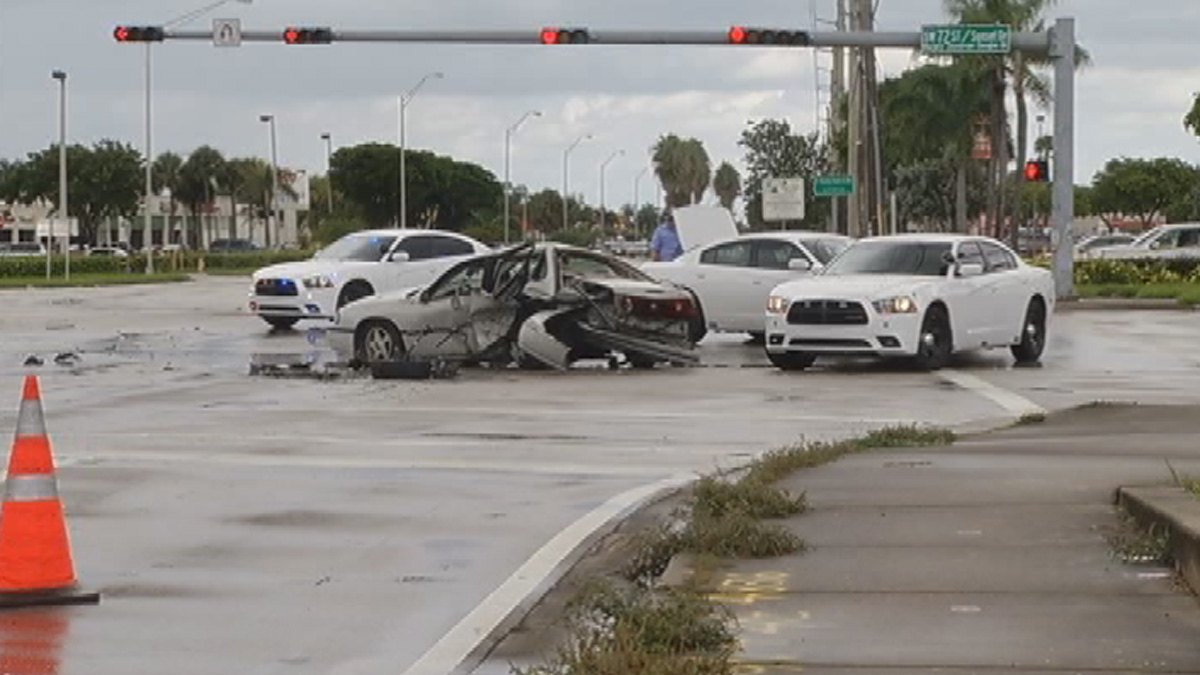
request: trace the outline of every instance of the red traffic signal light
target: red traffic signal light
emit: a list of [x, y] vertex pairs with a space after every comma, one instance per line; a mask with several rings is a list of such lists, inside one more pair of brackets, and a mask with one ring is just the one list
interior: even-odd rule
[[575, 28], [543, 28], [540, 35], [542, 44], [588, 44], [590, 41], [590, 35], [587, 30]]
[[165, 36], [163, 28], [155, 26], [119, 26], [114, 29], [113, 33], [114, 39], [118, 42], [159, 42], [163, 41]]
[[307, 27], [303, 28], [297, 27], [288, 27], [283, 34], [283, 39], [285, 43], [290, 45], [303, 44], [328, 44], [332, 42], [333, 35], [331, 29], [327, 28], [323, 28]]
[[742, 45], [764, 45], [807, 46], [811, 44], [811, 37], [807, 31], [800, 31], [754, 28], [735, 26], [730, 29], [728, 33], [729, 44]]
[[1024, 170], [1025, 178], [1027, 182], [1047, 182], [1050, 180], [1049, 175], [1049, 168], [1048, 161], [1044, 160], [1031, 160], [1026, 163]]

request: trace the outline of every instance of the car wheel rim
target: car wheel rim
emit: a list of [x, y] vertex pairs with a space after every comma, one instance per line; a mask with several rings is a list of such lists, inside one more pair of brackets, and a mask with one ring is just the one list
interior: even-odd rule
[[1038, 348], [1041, 344], [1044, 331], [1043, 326], [1043, 318], [1038, 310], [1031, 311], [1031, 316], [1027, 323], [1025, 330], [1025, 335], [1028, 345], [1033, 348]]
[[944, 336], [945, 331], [940, 321], [933, 321], [923, 332], [921, 341], [922, 349], [927, 357], [939, 357], [945, 349], [947, 341]]
[[376, 361], [382, 361], [391, 359], [396, 345], [388, 331], [380, 327], [372, 327], [367, 333], [365, 340], [366, 354], [369, 360]]

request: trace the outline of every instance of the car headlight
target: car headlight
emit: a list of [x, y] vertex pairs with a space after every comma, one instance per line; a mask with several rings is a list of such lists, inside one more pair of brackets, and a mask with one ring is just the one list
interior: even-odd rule
[[918, 308], [916, 300], [909, 296], [898, 296], [874, 301], [872, 304], [877, 313], [884, 314], [909, 314], [918, 312]]
[[766, 309], [769, 314], [782, 314], [787, 311], [789, 304], [789, 299], [782, 296], [769, 296]]
[[326, 275], [311, 275], [303, 279], [303, 285], [307, 288], [330, 288], [334, 287], [334, 282], [332, 278]]

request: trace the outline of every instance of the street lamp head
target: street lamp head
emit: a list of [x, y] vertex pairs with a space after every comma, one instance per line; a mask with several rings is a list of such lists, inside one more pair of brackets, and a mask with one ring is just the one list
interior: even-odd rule
[[260, 122], [266, 123], [271, 122], [274, 118], [274, 116], [269, 114], [264, 114], [259, 116]]
[[542, 111], [537, 110], [533, 110], [532, 112], [531, 110], [531, 115], [535, 117], [542, 117], [543, 115]]
[[431, 76], [435, 79], [443, 79], [444, 77], [444, 73], [440, 72], [433, 72]]
[[67, 80], [67, 75], [65, 71], [59, 70], [53, 70], [52, 73], [52, 79], [63, 81]]
[[321, 139], [326, 141], [331, 140], [331, 134], [327, 132], [320, 134]]

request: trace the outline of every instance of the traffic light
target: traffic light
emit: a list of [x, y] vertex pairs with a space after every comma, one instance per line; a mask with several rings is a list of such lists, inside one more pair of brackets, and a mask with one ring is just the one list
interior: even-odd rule
[[119, 26], [114, 29], [113, 35], [116, 41], [124, 43], [129, 42], [162, 42], [165, 36], [163, 28], [156, 26]]
[[328, 44], [332, 42], [333, 36], [333, 32], [330, 28], [318, 27], [288, 27], [283, 34], [283, 39], [285, 43], [290, 45], [303, 44]]
[[1027, 160], [1024, 171], [1025, 173], [1025, 178], [1027, 182], [1047, 182], [1050, 180], [1049, 173], [1049, 165], [1048, 160]]
[[807, 46], [811, 44], [811, 37], [807, 31], [780, 30], [775, 29], [753, 28], [736, 26], [729, 29], [728, 38], [730, 44], [741, 45], [780, 45]]
[[586, 29], [572, 28], [551, 28], [543, 28], [541, 32], [541, 42], [544, 44], [588, 44], [591, 38], [589, 33]]

